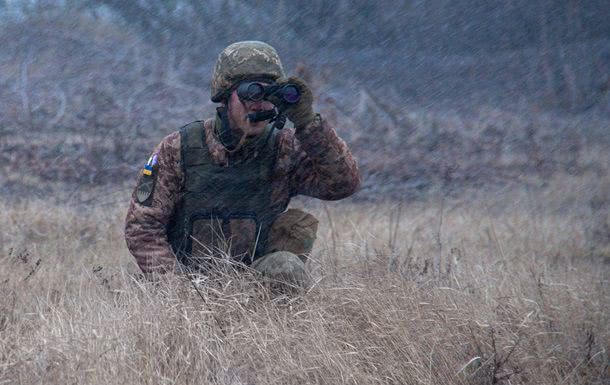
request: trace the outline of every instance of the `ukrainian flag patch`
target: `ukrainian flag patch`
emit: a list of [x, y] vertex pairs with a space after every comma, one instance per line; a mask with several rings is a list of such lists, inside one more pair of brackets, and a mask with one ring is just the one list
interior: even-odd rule
[[158, 158], [156, 153], [150, 157], [148, 161], [144, 166], [142, 172], [142, 176], [136, 190], [136, 195], [138, 202], [146, 206], [150, 206], [152, 202], [152, 195], [154, 190], [155, 182], [154, 172], [156, 164], [157, 166]]
[[151, 166], [147, 165], [145, 165], [143, 170], [143, 174], [148, 176], [152, 175], [153, 171], [153, 168]]
[[153, 172], [154, 168], [157, 164], [158, 160], [158, 156], [155, 152], [149, 159], [145, 165], [144, 166], [143, 171], [143, 175], [151, 176]]

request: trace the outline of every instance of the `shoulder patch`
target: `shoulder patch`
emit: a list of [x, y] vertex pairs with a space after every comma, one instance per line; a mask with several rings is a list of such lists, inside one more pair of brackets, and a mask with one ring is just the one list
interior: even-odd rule
[[138, 203], [149, 207], [152, 203], [152, 194], [154, 190], [155, 185], [156, 177], [157, 154], [155, 153], [149, 158], [148, 162], [144, 166], [141, 177], [136, 190], [136, 196]]
[[152, 203], [152, 199], [151, 199], [155, 184], [155, 176], [143, 174], [138, 185], [136, 192], [136, 197], [138, 202], [146, 206], [150, 206]]

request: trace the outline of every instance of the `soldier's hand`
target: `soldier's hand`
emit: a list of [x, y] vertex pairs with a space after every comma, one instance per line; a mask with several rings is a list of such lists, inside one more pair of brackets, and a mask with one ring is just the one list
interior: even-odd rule
[[[315, 116], [313, 109], [313, 95], [310, 88], [308, 86], [302, 79], [295, 77], [290, 77], [286, 79], [284, 78], [277, 81], [278, 85], [291, 84], [296, 85], [300, 92], [300, 98], [298, 102], [291, 105], [287, 105], [285, 109], [286, 116], [293, 122], [296, 129], [298, 130], [306, 126], [314, 120]], [[274, 100], [271, 101], [275, 104]]]

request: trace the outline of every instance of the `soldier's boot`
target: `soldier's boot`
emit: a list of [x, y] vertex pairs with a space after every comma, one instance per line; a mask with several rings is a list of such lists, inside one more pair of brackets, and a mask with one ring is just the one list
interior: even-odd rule
[[274, 291], [289, 292], [310, 286], [311, 280], [303, 262], [298, 256], [291, 252], [287, 251], [277, 251], [263, 256], [254, 261], [251, 267], [262, 274], [266, 283], [269, 284]]

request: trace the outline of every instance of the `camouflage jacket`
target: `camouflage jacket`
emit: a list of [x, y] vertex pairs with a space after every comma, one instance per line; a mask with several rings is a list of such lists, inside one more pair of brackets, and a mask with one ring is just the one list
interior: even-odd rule
[[[272, 205], [286, 206], [291, 197], [298, 195], [306, 195], [325, 200], [338, 200], [352, 195], [359, 187], [361, 180], [356, 162], [344, 141], [338, 137], [334, 129], [318, 115], [312, 123], [297, 132], [293, 129], [287, 127], [279, 132], [275, 167], [272, 173]], [[181, 166], [181, 139], [180, 132], [176, 131], [165, 137], [152, 153], [155, 158], [155, 185], [149, 205], [140, 204], [136, 197], [136, 188], [132, 195], [125, 226], [125, 237], [128, 248], [144, 273], [172, 271], [176, 262], [176, 258], [168, 242], [167, 227], [183, 194], [184, 182], [184, 172]], [[212, 160], [221, 166], [253, 155], [246, 146], [235, 153], [228, 153], [217, 137], [210, 120], [205, 123], [205, 139]]]

